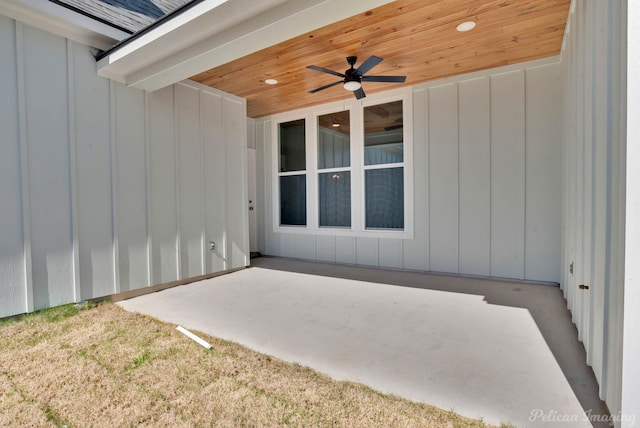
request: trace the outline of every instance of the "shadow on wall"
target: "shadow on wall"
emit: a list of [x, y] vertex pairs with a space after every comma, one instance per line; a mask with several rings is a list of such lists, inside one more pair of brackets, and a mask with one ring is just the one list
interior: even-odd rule
[[152, 0], [138, 0], [134, 1], [128, 0], [101, 0], [103, 3], [120, 8], [123, 8], [133, 12], [139, 13], [146, 16], [153, 18], [158, 19], [164, 16], [166, 14], [157, 6], [156, 6]]

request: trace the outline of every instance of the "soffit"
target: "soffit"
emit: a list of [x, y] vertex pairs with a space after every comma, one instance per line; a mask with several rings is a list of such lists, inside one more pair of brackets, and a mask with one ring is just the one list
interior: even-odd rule
[[[385, 60], [366, 74], [379, 75], [407, 75], [405, 84], [365, 82], [363, 87], [368, 94], [470, 72], [557, 55], [560, 51], [571, 0], [397, 0], [390, 3], [306, 33], [193, 76], [192, 80], [247, 99], [248, 116], [255, 118], [353, 97], [351, 93], [338, 86], [313, 94], [307, 91], [341, 79], [334, 76], [307, 69], [307, 65], [315, 65], [341, 72], [348, 68], [346, 56], [359, 56], [357, 65], [373, 54]], [[476, 22], [476, 29], [465, 33], [456, 31], [456, 25], [469, 20]], [[265, 79], [275, 78], [279, 83], [273, 86], [267, 85]]]

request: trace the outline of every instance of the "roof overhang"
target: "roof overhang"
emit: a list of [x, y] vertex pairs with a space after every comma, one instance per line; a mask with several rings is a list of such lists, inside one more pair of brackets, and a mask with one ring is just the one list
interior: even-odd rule
[[55, 4], [46, 0], [0, 0], [0, 14], [69, 39], [101, 50], [105, 50], [130, 36], [130, 34]]
[[136, 88], [153, 91], [185, 79], [204, 71], [332, 23], [389, 3], [394, 0], [371, 0], [346, 2], [340, 0], [227, 0], [203, 0], [179, 14], [170, 17], [147, 31], [137, 34], [104, 54], [98, 62], [98, 74]]

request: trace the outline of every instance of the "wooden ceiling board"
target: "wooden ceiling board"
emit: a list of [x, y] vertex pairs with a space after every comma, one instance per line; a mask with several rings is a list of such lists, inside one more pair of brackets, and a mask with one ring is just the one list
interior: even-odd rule
[[[406, 82], [401, 84], [365, 82], [363, 88], [367, 94], [456, 75], [555, 55], [559, 54], [571, 0], [397, 0], [386, 5], [305, 34], [194, 76], [192, 80], [247, 99], [248, 116], [255, 118], [354, 97], [340, 85], [312, 94], [307, 93], [312, 89], [340, 80], [338, 77], [308, 69], [307, 65], [315, 65], [343, 73], [348, 67], [346, 56], [358, 56], [356, 67], [373, 54], [385, 60], [367, 73], [367, 75], [407, 75]], [[471, 19], [477, 23], [476, 28], [466, 33], [456, 32], [456, 25]], [[263, 83], [267, 78], [275, 78], [280, 82], [273, 86]]]

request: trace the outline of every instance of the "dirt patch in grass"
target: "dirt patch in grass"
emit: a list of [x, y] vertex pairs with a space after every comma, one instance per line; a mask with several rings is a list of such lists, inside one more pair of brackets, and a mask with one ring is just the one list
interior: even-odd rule
[[337, 382], [308, 368], [284, 362], [250, 350], [237, 344], [197, 333], [214, 346], [208, 351], [176, 331], [175, 326], [141, 315], [126, 312], [114, 304], [105, 303], [92, 307], [67, 306], [44, 311], [0, 324], [0, 426], [226, 426], [231, 427], [246, 426], [445, 427], [484, 427], [481, 421], [467, 419], [450, 412], [376, 392], [362, 385], [346, 382]]

